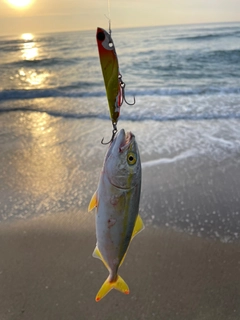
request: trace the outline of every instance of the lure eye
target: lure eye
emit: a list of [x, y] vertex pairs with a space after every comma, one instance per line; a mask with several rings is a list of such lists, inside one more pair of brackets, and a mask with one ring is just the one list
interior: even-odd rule
[[109, 47], [112, 48], [113, 46], [113, 42], [109, 42]]
[[102, 41], [104, 41], [105, 37], [105, 34], [104, 33], [100, 31], [97, 35], [97, 40]]
[[136, 154], [132, 152], [129, 152], [127, 156], [127, 160], [129, 165], [134, 165], [136, 162], [137, 161]]

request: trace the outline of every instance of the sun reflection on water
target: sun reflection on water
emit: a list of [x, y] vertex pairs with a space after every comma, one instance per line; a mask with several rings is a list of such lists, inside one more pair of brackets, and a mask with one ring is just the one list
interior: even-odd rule
[[28, 76], [26, 80], [29, 84], [37, 86], [43, 85], [44, 87], [44, 83], [47, 78], [48, 78], [49, 74], [47, 72], [41, 73], [40, 74], [35, 71], [30, 71]]
[[58, 195], [65, 191], [65, 182], [68, 172], [65, 166], [66, 161], [62, 147], [59, 143], [59, 131], [58, 120], [53, 118], [46, 113], [32, 112], [28, 113], [24, 113], [19, 120], [24, 127], [25, 147], [16, 156], [14, 164], [15, 169], [19, 177], [18, 184], [14, 187], [23, 189], [30, 193], [40, 196], [46, 195], [49, 197]]
[[[24, 83], [24, 82], [31, 87], [34, 86], [39, 88], [40, 87], [45, 87], [46, 83], [46, 81], [50, 74], [43, 69], [35, 68], [31, 68], [29, 71], [29, 65], [27, 68], [23, 68], [19, 69], [17, 74], [16, 77], [20, 77], [22, 82]], [[31, 63], [37, 62], [41, 62], [40, 53], [35, 40], [34, 42], [34, 35], [30, 33], [25, 33], [21, 35], [21, 39], [25, 42], [23, 42], [23, 46], [21, 52], [21, 56], [24, 61]], [[30, 89], [27, 85], [26, 89]]]
[[39, 54], [38, 49], [36, 46], [36, 44], [34, 41], [34, 36], [30, 33], [23, 33], [21, 37], [25, 42], [23, 43], [22, 54], [22, 58], [25, 60], [29, 61], [33, 60], [37, 58]]

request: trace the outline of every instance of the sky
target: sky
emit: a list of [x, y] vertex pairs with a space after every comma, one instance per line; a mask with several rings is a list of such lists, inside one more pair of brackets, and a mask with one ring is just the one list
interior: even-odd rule
[[120, 28], [131, 27], [165, 25], [180, 24], [240, 21], [240, 0], [30, 0], [30, 5], [20, 9], [13, 5], [10, 5], [10, 1], [17, 3], [27, 0], [0, 0], [0, 34], [3, 35], [25, 33], [41, 33], [57, 31], [86, 30], [92, 30], [99, 26], [107, 28], [108, 23], [105, 15], [108, 15], [108, 1], [110, 2], [110, 15], [112, 23], [112, 28]]

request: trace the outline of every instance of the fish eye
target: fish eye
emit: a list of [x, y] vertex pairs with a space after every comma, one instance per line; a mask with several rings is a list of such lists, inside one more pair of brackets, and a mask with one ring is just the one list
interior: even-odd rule
[[105, 37], [105, 35], [102, 31], [97, 34], [97, 39], [100, 41], [104, 41]]
[[137, 161], [136, 154], [132, 152], [129, 152], [127, 156], [127, 160], [129, 165], [134, 165], [136, 162]]

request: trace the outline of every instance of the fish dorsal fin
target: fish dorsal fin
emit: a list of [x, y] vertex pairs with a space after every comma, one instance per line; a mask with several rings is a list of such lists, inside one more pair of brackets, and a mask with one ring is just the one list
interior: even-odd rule
[[96, 206], [97, 208], [98, 203], [97, 190], [93, 195], [89, 204], [88, 208], [88, 212], [92, 211]]
[[144, 229], [145, 227], [143, 223], [142, 219], [139, 214], [138, 214], [135, 224], [134, 229], [132, 234], [132, 238], [131, 239]]

